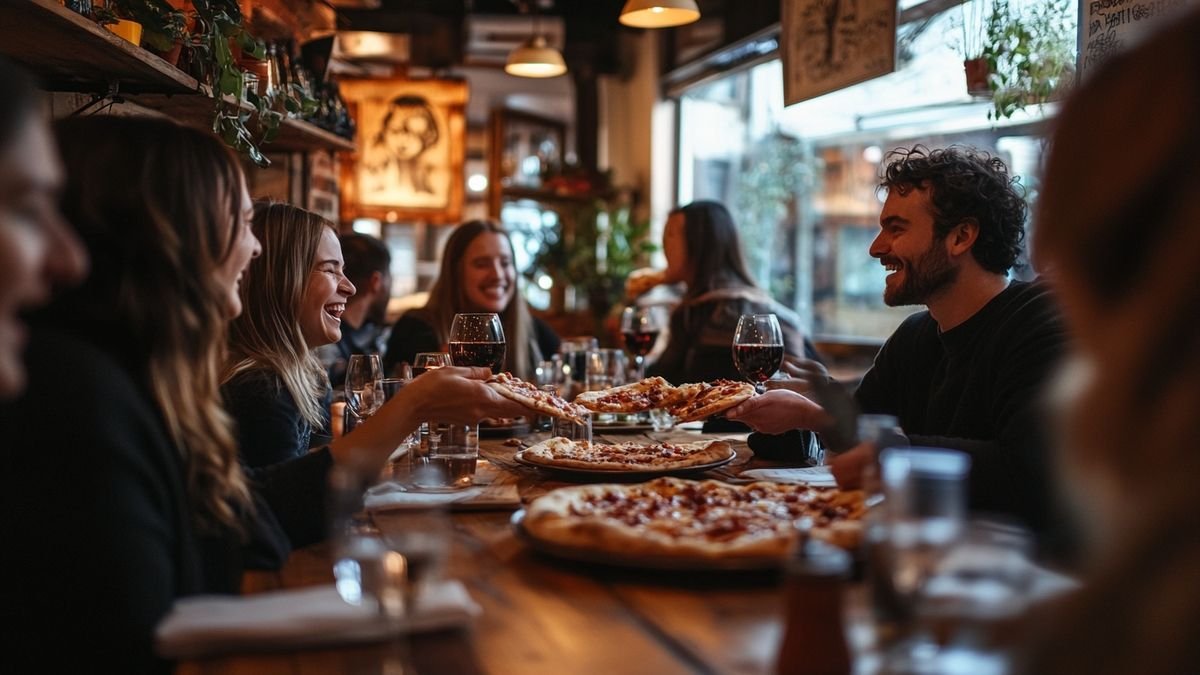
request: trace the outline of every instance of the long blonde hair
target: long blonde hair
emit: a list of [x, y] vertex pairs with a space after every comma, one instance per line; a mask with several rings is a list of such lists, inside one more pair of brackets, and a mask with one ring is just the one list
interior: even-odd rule
[[67, 175], [62, 207], [67, 218], [79, 231], [92, 257], [92, 272], [84, 286], [56, 303], [90, 326], [95, 340], [106, 343], [122, 359], [154, 399], [169, 436], [183, 455], [188, 493], [195, 521], [202, 531], [213, 531], [223, 525], [240, 530], [240, 513], [250, 509], [250, 494], [238, 457], [230, 420], [222, 406], [217, 372], [224, 360], [228, 290], [218, 281], [218, 273], [232, 249], [240, 214], [243, 178], [236, 156], [212, 134], [159, 119], [97, 116], [64, 120], [56, 126]]
[[255, 206], [252, 228], [263, 248], [262, 254], [249, 265], [239, 289], [245, 311], [231, 323], [229, 362], [222, 375], [223, 383], [246, 370], [265, 369], [272, 371], [280, 377], [304, 419], [314, 427], [323, 426], [324, 416], [320, 403], [328, 383], [327, 375], [303, 336], [298, 314], [323, 232], [327, 229], [337, 234], [333, 223], [315, 214], [287, 204], [274, 202], [258, 202]]
[[[442, 256], [438, 278], [431, 289], [426, 305], [414, 313], [431, 324], [441, 345], [447, 343], [453, 318], [456, 313], [473, 311], [467, 305], [466, 293], [463, 283], [466, 250], [477, 237], [485, 233], [501, 234], [508, 244], [511, 256], [513, 251], [508, 231], [499, 223], [485, 220], [472, 220], [459, 225], [447, 240]], [[536, 341], [532, 318], [521, 291], [520, 278], [518, 273], [514, 280], [514, 294], [507, 306], [500, 314], [507, 344], [503, 368], [523, 378], [532, 378], [535, 357], [539, 361], [542, 356]]]

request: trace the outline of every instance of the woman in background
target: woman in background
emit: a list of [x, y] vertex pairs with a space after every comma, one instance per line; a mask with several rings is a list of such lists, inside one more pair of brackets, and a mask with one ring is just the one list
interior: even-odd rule
[[783, 331], [786, 357], [793, 360], [819, 358], [804, 336], [795, 313], [771, 299], [754, 281], [745, 266], [736, 227], [731, 215], [722, 204], [711, 201], [696, 201], [672, 211], [664, 228], [663, 249], [668, 264], [665, 270], [646, 270], [635, 272], [627, 283], [628, 296], [636, 297], [661, 284], [684, 283], [687, 289], [670, 317], [670, 337], [664, 352], [647, 370], [647, 376], [659, 375], [673, 383], [709, 381], [721, 378], [743, 380], [733, 361], [731, 347], [739, 318], [742, 314], [776, 313]]
[[424, 307], [405, 313], [393, 327], [385, 358], [385, 370], [390, 372], [401, 363], [412, 363], [416, 353], [446, 350], [454, 314], [465, 312], [492, 312], [500, 315], [507, 343], [505, 359], [501, 369], [531, 381], [538, 363], [556, 353], [560, 345], [559, 337], [547, 324], [531, 314], [520, 292], [512, 245], [507, 232], [501, 225], [491, 221], [475, 220], [459, 225], [448, 239], [442, 257], [439, 275]]
[[338, 342], [341, 336], [341, 315], [355, 288], [343, 274], [343, 257], [334, 225], [320, 216], [283, 203], [259, 203], [255, 207], [251, 230], [263, 246], [263, 254], [251, 263], [240, 284], [240, 298], [247, 310], [231, 323], [228, 364], [222, 375], [222, 389], [228, 409], [236, 422], [241, 458], [251, 467], [266, 466], [306, 454], [311, 446], [329, 442], [329, 385], [327, 376], [313, 350], [317, 347]]

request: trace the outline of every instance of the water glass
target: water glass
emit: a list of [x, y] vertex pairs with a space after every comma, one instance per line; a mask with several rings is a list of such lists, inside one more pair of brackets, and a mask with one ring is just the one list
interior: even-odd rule
[[664, 409], [660, 408], [656, 408], [648, 411], [649, 419], [654, 431], [659, 432], [667, 431], [673, 428], [676, 422], [676, 418], [671, 413]]
[[390, 553], [378, 530], [361, 517], [362, 497], [369, 481], [365, 475], [348, 467], [337, 465], [332, 468], [329, 475], [329, 531], [334, 561], [333, 568], [336, 589], [346, 602], [356, 605], [369, 605], [375, 607], [385, 619], [396, 620], [403, 616], [405, 575], [403, 561]]
[[385, 520], [380, 521], [384, 531], [382, 535], [383, 542], [387, 550], [402, 557], [405, 571], [404, 598], [406, 607], [411, 609], [423, 589], [441, 578], [449, 552], [452, 530], [446, 505], [437, 506], [389, 511]]
[[[626, 359], [625, 354], [622, 350], [614, 349], [597, 349], [586, 353], [585, 391], [595, 391], [607, 389], [624, 384], [626, 375]], [[616, 420], [616, 415], [612, 413], [602, 413], [597, 415], [597, 423], [611, 423]]]
[[426, 429], [421, 432], [420, 450], [411, 460], [410, 484], [417, 490], [430, 491], [450, 491], [468, 488], [472, 485], [478, 458], [478, 426], [439, 422], [429, 422]]
[[565, 438], [576, 441], [585, 441], [590, 444], [593, 439], [592, 418], [588, 415], [582, 423], [577, 423], [570, 420], [557, 417], [553, 417], [551, 435]]
[[587, 356], [588, 352], [598, 349], [599, 345], [597, 338], [588, 336], [572, 337], [563, 339], [560, 348], [560, 354], [563, 362], [564, 384], [563, 397], [570, 400], [578, 393], [584, 390]]

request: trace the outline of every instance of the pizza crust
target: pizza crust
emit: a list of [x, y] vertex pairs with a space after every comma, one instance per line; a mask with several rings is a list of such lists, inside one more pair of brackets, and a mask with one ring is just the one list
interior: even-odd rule
[[559, 436], [541, 442], [518, 453], [522, 461], [552, 468], [604, 471], [669, 471], [715, 463], [733, 456], [734, 452], [729, 443], [719, 440], [685, 443], [654, 443], [590, 444], [585, 441], [574, 441]]
[[540, 390], [534, 385], [505, 372], [494, 375], [487, 380], [487, 385], [502, 395], [526, 407], [546, 415], [569, 420], [578, 424], [584, 424], [590, 416], [590, 411], [583, 407], [566, 401], [554, 394]]

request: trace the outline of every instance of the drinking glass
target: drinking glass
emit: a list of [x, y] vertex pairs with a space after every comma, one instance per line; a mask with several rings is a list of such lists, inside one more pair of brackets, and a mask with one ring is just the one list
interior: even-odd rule
[[357, 354], [350, 357], [347, 367], [345, 382], [346, 405], [348, 410], [359, 420], [369, 417], [375, 413], [384, 402], [384, 392], [382, 384], [383, 372], [380, 356], [376, 354], [363, 355]]
[[[410, 444], [410, 449], [408, 455], [408, 470], [410, 479], [414, 469], [426, 461], [430, 444], [428, 439], [430, 430], [428, 421], [422, 420], [417, 432], [417, 441]], [[445, 352], [420, 352], [415, 355], [412, 367], [413, 378], [418, 377], [432, 370], [452, 365], [450, 354]]]
[[404, 567], [404, 606], [411, 612], [425, 589], [439, 580], [444, 570], [450, 547], [452, 528], [446, 506], [441, 504], [391, 511], [379, 521], [383, 543], [388, 551], [402, 556]]
[[662, 311], [660, 307], [652, 307], [630, 306], [623, 310], [621, 321], [621, 328], [625, 350], [634, 358], [636, 378], [640, 381], [645, 378], [645, 368], [644, 357], [652, 351], [662, 330]]
[[504, 361], [506, 345], [504, 332], [499, 316], [494, 313], [460, 313], [455, 315], [452, 323], [449, 340], [449, 351], [451, 360], [455, 366], [489, 367], [495, 372]]
[[758, 393], [762, 393], [765, 389], [764, 383], [781, 367], [784, 356], [784, 345], [781, 327], [775, 314], [747, 314], [740, 317], [735, 333], [732, 346], [734, 364], [746, 379], [753, 383]]
[[461, 424], [432, 421], [428, 422], [428, 433], [422, 433], [420, 452], [413, 456], [410, 481], [414, 489], [426, 491], [450, 491], [468, 488], [472, 485], [478, 458], [478, 424]]
[[[587, 352], [586, 359], [585, 390], [590, 391], [598, 391], [625, 384], [626, 362], [624, 351], [617, 349], [599, 349]], [[613, 413], [598, 413], [596, 417], [596, 423], [609, 424], [617, 420], [617, 416]]]
[[598, 349], [599, 343], [597, 338], [589, 336], [563, 338], [560, 348], [560, 352], [563, 361], [564, 387], [561, 395], [568, 400], [572, 400], [576, 394], [583, 390], [585, 381], [587, 352]]
[[412, 367], [413, 377], [417, 377], [431, 370], [452, 365], [450, 354], [445, 352], [420, 352], [415, 355]]
[[330, 535], [334, 561], [333, 568], [336, 590], [348, 604], [374, 606], [385, 620], [394, 621], [402, 618], [404, 609], [403, 590], [406, 583], [404, 565], [398, 554], [389, 551], [376, 528], [367, 521], [360, 518], [363, 494], [369, 481], [361, 473], [344, 466], [334, 466], [329, 473], [329, 497]]

